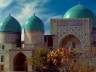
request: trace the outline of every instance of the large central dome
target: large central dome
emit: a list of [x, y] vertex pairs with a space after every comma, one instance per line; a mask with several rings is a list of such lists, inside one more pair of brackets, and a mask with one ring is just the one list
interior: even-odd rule
[[87, 8], [79, 4], [79, 5], [74, 6], [67, 11], [64, 16], [64, 18], [95, 18], [95, 16], [93, 12]]

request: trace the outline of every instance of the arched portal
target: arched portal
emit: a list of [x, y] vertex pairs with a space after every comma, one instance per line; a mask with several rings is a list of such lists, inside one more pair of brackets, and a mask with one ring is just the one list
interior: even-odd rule
[[75, 36], [71, 34], [69, 34], [65, 36], [61, 39], [60, 44], [61, 49], [63, 47], [65, 47], [76, 48], [80, 48], [81, 44], [80, 40]]
[[14, 71], [27, 71], [27, 65], [25, 61], [26, 61], [26, 56], [22, 53], [21, 52], [19, 53], [14, 57], [13, 61], [13, 65]]

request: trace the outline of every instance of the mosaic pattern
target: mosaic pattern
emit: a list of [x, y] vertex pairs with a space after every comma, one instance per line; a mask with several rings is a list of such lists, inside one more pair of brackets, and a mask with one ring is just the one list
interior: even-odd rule
[[69, 34], [75, 35], [77, 38], [82, 39], [83, 37], [83, 27], [64, 27], [58, 26], [58, 41], [60, 42], [61, 39], [65, 36]]
[[60, 21], [58, 22], [58, 26], [83, 26], [84, 20], [76, 20], [78, 21], [74, 20], [63, 20], [65, 21]]
[[16, 43], [16, 41], [20, 40], [20, 36], [21, 37], [19, 33], [19, 35], [17, 34], [9, 34], [7, 33], [3, 34], [5, 33], [0, 33], [0, 43], [3, 43], [1, 42], [6, 43]]
[[[79, 20], [77, 19], [75, 20], [74, 18], [73, 21], [69, 19], [69, 20], [67, 20], [65, 19], [65, 20], [59, 20], [57, 21], [57, 40], [59, 44], [62, 38], [65, 37], [66, 35], [71, 34], [77, 37], [81, 41], [82, 47], [83, 49], [82, 50], [85, 50], [87, 48], [90, 47], [90, 42], [91, 42], [90, 31], [91, 28], [89, 27], [90, 26], [90, 23], [89, 23], [90, 21], [88, 19], [84, 19], [84, 20], [81, 19], [81, 20]], [[78, 24], [75, 24], [78, 23]], [[63, 22], [63, 21], [65, 21]], [[68, 21], [69, 21], [69, 22]], [[62, 22], [62, 23], [61, 22]], [[61, 23], [61, 24], [60, 24]], [[72, 24], [71, 24], [72, 23]]]

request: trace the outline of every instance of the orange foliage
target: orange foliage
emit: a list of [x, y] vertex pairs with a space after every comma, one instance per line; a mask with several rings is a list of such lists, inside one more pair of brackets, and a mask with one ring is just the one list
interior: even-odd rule
[[72, 59], [71, 60], [75, 59], [75, 53], [73, 49], [65, 48], [60, 48], [56, 50], [52, 50], [48, 55], [48, 61], [47, 59], [48, 62], [53, 61], [53, 65], [54, 64], [59, 67], [63, 66], [68, 63], [68, 60]]
[[93, 72], [92, 69], [88, 64], [84, 63], [73, 62], [70, 64], [71, 72]]

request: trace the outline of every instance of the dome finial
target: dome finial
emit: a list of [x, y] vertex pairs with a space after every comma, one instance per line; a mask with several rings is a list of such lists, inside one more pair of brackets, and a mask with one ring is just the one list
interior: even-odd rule
[[34, 15], [35, 17], [35, 12]]
[[11, 16], [11, 13], [9, 13], [9, 16]]

